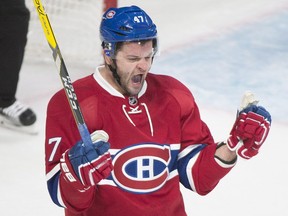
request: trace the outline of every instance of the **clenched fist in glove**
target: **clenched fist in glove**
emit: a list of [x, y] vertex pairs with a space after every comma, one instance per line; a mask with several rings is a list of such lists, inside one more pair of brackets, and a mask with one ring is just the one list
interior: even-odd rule
[[260, 148], [264, 142], [269, 132], [270, 128], [271, 121], [271, 117], [268, 111], [263, 107], [252, 104], [243, 109], [239, 114], [230, 133], [230, 136], [227, 141], [228, 146], [230, 150], [235, 151], [236, 149], [237, 154], [243, 158], [249, 159], [257, 154]]
[[99, 130], [91, 134], [91, 137], [93, 144], [84, 144], [81, 142], [76, 143], [73, 147], [65, 152], [61, 160], [61, 167], [62, 171], [66, 174], [66, 178], [71, 182], [76, 182], [78, 178], [80, 180], [85, 189], [96, 184], [109, 176], [113, 168], [112, 161], [109, 151], [110, 145], [107, 141], [108, 141], [108, 135], [105, 131]]

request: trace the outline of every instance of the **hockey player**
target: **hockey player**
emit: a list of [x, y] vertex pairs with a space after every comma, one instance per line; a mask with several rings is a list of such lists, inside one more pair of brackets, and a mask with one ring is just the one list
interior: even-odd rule
[[19, 75], [23, 59], [25, 46], [26, 46], [28, 28], [30, 13], [28, 9], [26, 8], [24, 0], [0, 0], [0, 25], [1, 29], [0, 40], [0, 126], [4, 126], [10, 128], [30, 133], [35, 133], [37, 132], [34, 127], [34, 123], [36, 122], [36, 114], [27, 106], [18, 101], [15, 97], [18, 83]]
[[64, 207], [66, 216], [128, 216], [182, 216], [186, 215], [185, 208], [179, 184], [201, 195], [205, 195], [212, 191], [218, 183], [234, 166], [238, 155], [248, 160], [256, 155], [266, 138], [270, 129], [271, 115], [263, 108], [250, 101], [239, 113], [229, 137], [225, 142], [216, 143], [213, 138], [206, 124], [201, 120], [198, 108], [191, 92], [181, 83], [170, 76], [153, 74], [149, 71], [158, 47], [156, 26], [145, 12], [137, 6], [112, 8], [105, 12], [102, 18], [100, 29], [105, 65], [98, 67], [94, 73], [73, 83], [83, 115], [92, 138], [93, 145], [81, 142], [73, 116], [63, 90], [56, 93], [49, 102], [47, 112], [45, 147], [46, 159], [46, 170], [48, 189], [53, 202], [59, 206]]

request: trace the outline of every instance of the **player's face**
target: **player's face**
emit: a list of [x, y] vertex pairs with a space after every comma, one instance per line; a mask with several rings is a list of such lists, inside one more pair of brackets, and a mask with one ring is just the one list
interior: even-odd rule
[[153, 54], [153, 50], [152, 41], [148, 41], [145, 43], [135, 42], [125, 43], [117, 53], [116, 59], [117, 65], [117, 72], [120, 78], [121, 88], [123, 89], [123, 93], [131, 96], [133, 95], [137, 95], [140, 91], [142, 87], [146, 77], [151, 67]]

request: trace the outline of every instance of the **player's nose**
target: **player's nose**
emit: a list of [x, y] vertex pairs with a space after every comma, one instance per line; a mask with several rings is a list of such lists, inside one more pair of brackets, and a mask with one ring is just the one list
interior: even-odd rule
[[151, 59], [149, 58], [141, 58], [137, 65], [138, 69], [142, 71], [146, 71], [150, 68], [151, 64]]

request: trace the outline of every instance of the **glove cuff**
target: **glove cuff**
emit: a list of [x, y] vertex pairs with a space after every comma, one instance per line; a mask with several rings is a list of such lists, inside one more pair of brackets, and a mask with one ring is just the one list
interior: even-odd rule
[[84, 186], [75, 173], [73, 168], [70, 162], [68, 154], [68, 150], [62, 154], [62, 158], [60, 159], [60, 163], [61, 175], [65, 181], [71, 185], [77, 190], [81, 192], [87, 191], [91, 186]]
[[[237, 157], [234, 158], [234, 159], [230, 161], [226, 161], [219, 157], [215, 155], [214, 154], [215, 159], [216, 159], [223, 164], [225, 164], [227, 166], [234, 166], [237, 160]], [[228, 145], [226, 146], [230, 149], [228, 150], [232, 150], [229, 148], [229, 145], [223, 141], [223, 142], [218, 143], [218, 145], [216, 149], [217, 149], [223, 146], [224, 145]]]

